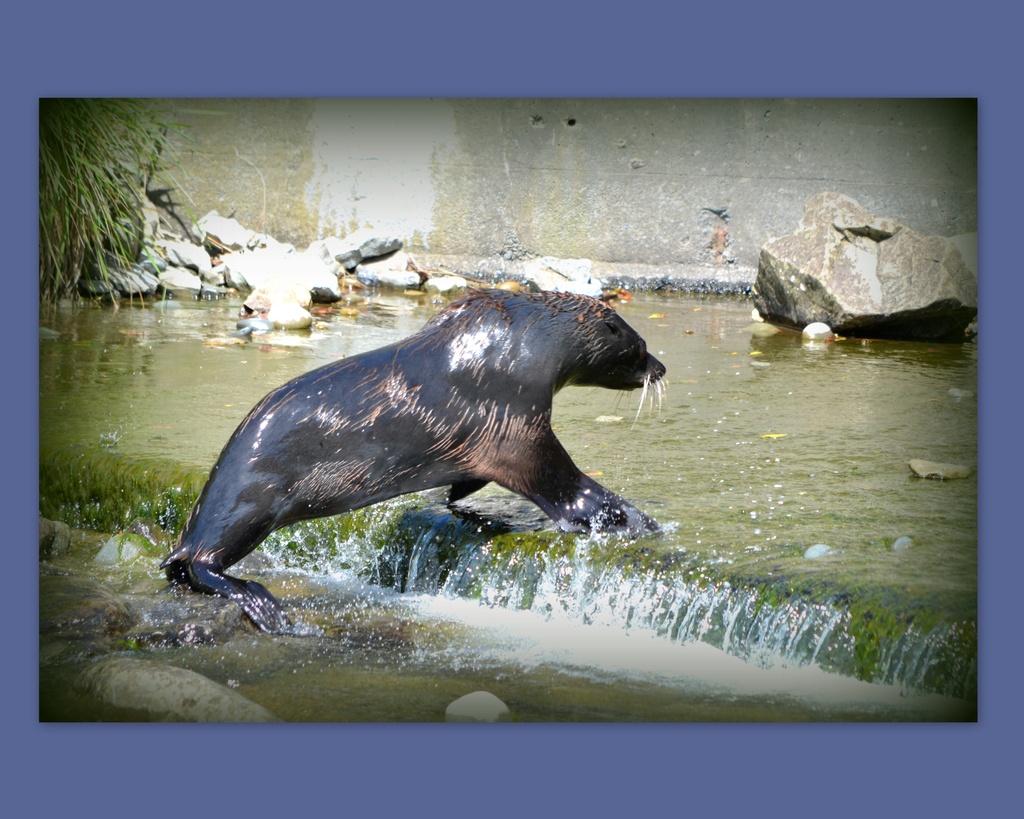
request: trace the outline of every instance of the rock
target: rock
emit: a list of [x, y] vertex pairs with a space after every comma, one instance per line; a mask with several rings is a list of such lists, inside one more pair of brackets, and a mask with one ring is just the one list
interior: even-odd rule
[[110, 536], [93, 559], [97, 563], [105, 565], [126, 564], [134, 562], [140, 558], [151, 554], [155, 555], [152, 545], [146, 538], [138, 534], [128, 532]]
[[420, 286], [422, 280], [418, 272], [409, 269], [409, 258], [407, 254], [399, 251], [383, 258], [365, 262], [359, 264], [354, 271], [359, 281], [368, 286], [382, 286], [405, 289]]
[[459, 698], [447, 706], [445, 713], [446, 722], [494, 722], [507, 720], [511, 718], [511, 712], [507, 705], [491, 693], [484, 691], [477, 691]]
[[829, 555], [834, 554], [834, 550], [826, 544], [815, 544], [808, 548], [804, 553], [803, 557], [807, 559], [817, 559]]
[[436, 276], [427, 280], [424, 285], [427, 292], [439, 294], [449, 297], [460, 294], [466, 290], [468, 284], [465, 278], [457, 275], [448, 275], [444, 276]]
[[305, 254], [315, 255], [338, 279], [346, 275], [346, 269], [337, 261], [336, 256], [345, 251], [344, 241], [336, 237], [329, 237], [316, 240], [307, 247]]
[[203, 281], [199, 275], [184, 268], [172, 265], [167, 267], [159, 276], [160, 283], [164, 290], [178, 294], [193, 296], [202, 291]]
[[907, 464], [917, 477], [942, 480], [968, 477], [973, 471], [970, 467], [954, 464], [933, 462], [920, 459], [913, 459]]
[[357, 230], [340, 240], [333, 236], [329, 241], [336, 260], [347, 270], [353, 270], [363, 261], [380, 257], [401, 249], [403, 245], [402, 239], [392, 235], [382, 233], [370, 228], [363, 228]]
[[164, 243], [163, 249], [170, 264], [182, 268], [194, 270], [203, 281], [211, 281], [215, 278], [211, 258], [205, 249], [188, 242], [180, 241], [173, 241]]
[[274, 304], [267, 314], [267, 319], [272, 322], [275, 327], [281, 329], [304, 329], [312, 326], [312, 316], [310, 312], [295, 302], [286, 302], [278, 304]]
[[835, 337], [830, 327], [826, 324], [822, 322], [814, 322], [803, 328], [802, 336], [805, 340], [822, 341], [832, 339]]
[[299, 301], [306, 306], [313, 300], [323, 303], [332, 303], [341, 299], [342, 295], [337, 276], [324, 264], [318, 253], [300, 253], [269, 250], [257, 250], [249, 252], [226, 254], [223, 258], [224, 277], [228, 285], [240, 290], [250, 290], [273, 289], [283, 287], [304, 291], [306, 295]]
[[910, 548], [913, 542], [909, 536], [900, 536], [894, 540], [890, 547], [892, 551], [901, 551]]
[[207, 722], [268, 722], [279, 720], [271, 711], [225, 686], [195, 672], [149, 660], [116, 657], [102, 660], [86, 668], [75, 681], [75, 688], [106, 706], [120, 712], [124, 719], [158, 721]]
[[46, 637], [59, 638], [62, 642], [75, 641], [104, 641], [111, 635], [125, 631], [135, 623], [135, 614], [124, 598], [102, 585], [86, 579], [63, 575], [40, 575], [39, 580], [39, 619], [41, 640]]
[[47, 556], [57, 556], [69, 550], [71, 543], [71, 528], [65, 523], [58, 521], [52, 521], [40, 516], [39, 521], [39, 553], [41, 557]]
[[198, 226], [202, 232], [204, 239], [211, 238], [218, 245], [229, 250], [242, 250], [248, 247], [250, 240], [254, 238], [254, 232], [245, 228], [234, 219], [220, 216], [214, 209], [198, 220]]
[[809, 199], [796, 232], [768, 242], [760, 251], [758, 272], [753, 289], [757, 311], [768, 321], [797, 329], [814, 322], [828, 323], [838, 335], [937, 341], [964, 341], [965, 329], [977, 314], [977, 277], [966, 264], [956, 244], [948, 238], [921, 235], [894, 219], [873, 215], [848, 196], [826, 192]]
[[235, 323], [238, 332], [234, 334], [239, 336], [258, 335], [264, 334], [273, 330], [275, 326], [273, 322], [266, 318], [260, 317], [241, 319]]
[[160, 286], [157, 276], [137, 264], [125, 266], [112, 254], [105, 253], [106, 276], [101, 270], [91, 269], [80, 278], [78, 284], [79, 294], [85, 297], [117, 299], [121, 297], [134, 298], [150, 297], [156, 294]]
[[579, 293], [597, 298], [602, 296], [602, 282], [591, 275], [591, 259], [558, 259], [551, 256], [528, 260], [524, 267], [524, 276], [533, 289], [544, 291], [567, 292]]

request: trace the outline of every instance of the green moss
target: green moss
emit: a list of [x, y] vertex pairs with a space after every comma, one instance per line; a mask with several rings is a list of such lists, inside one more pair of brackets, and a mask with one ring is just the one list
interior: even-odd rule
[[73, 449], [41, 453], [39, 467], [39, 511], [42, 516], [64, 522], [74, 527], [108, 532], [121, 530], [138, 518], [155, 521], [168, 533], [177, 533], [194, 503], [206, 478], [206, 474], [162, 463], [137, 461], [114, 454]]

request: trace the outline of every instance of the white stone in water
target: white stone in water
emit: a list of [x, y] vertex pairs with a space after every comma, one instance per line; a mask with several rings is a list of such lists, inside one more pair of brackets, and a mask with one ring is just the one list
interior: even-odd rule
[[815, 544], [808, 548], [804, 553], [804, 558], [811, 559], [816, 559], [833, 553], [833, 550], [827, 544]]
[[274, 304], [266, 317], [277, 327], [281, 329], [302, 329], [310, 327], [312, 323], [312, 314], [300, 305], [295, 303], [287, 303], [279, 305]]
[[813, 322], [805, 327], [802, 332], [802, 337], [806, 340], [812, 340], [819, 341], [834, 338], [834, 334], [831, 328], [826, 324], [822, 322]]
[[913, 541], [909, 536], [900, 536], [893, 541], [891, 548], [894, 551], [899, 551], [907, 549], [912, 545]]
[[134, 543], [131, 535], [125, 534], [118, 534], [109, 538], [93, 559], [98, 563], [108, 565], [114, 565], [121, 561], [129, 562], [138, 557], [141, 551], [138, 545]]
[[452, 295], [465, 291], [468, 284], [465, 278], [460, 276], [451, 275], [449, 276], [438, 276], [428, 279], [425, 284], [426, 292]]
[[459, 698], [446, 707], [445, 717], [447, 722], [493, 722], [507, 720], [511, 717], [511, 712], [507, 705], [494, 695], [485, 691], [477, 691]]

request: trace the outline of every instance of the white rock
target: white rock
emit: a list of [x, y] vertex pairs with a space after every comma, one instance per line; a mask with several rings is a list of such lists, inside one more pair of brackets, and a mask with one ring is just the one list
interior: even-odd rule
[[440, 276], [429, 278], [424, 285], [427, 292], [448, 295], [453, 295], [465, 291], [468, 285], [466, 279], [460, 276], [452, 275]]
[[913, 542], [909, 536], [900, 536], [894, 540], [891, 546], [891, 551], [901, 551], [910, 548]]
[[484, 691], [477, 691], [459, 698], [446, 707], [445, 716], [447, 722], [493, 722], [510, 719], [511, 712], [507, 705], [491, 693]]
[[591, 259], [559, 259], [552, 257], [543, 257], [528, 261], [525, 266], [524, 275], [531, 286], [537, 290], [546, 291], [577, 293], [594, 297], [600, 297], [602, 292], [602, 282], [591, 275]]
[[409, 259], [406, 253], [400, 251], [384, 259], [360, 263], [354, 271], [359, 281], [366, 285], [371, 286], [375, 285], [400, 288], [418, 287], [421, 281], [420, 276], [417, 272], [408, 269]]
[[171, 265], [194, 270], [205, 280], [213, 274], [212, 262], [209, 255], [204, 248], [185, 242], [174, 241], [165, 243], [163, 248]]
[[817, 559], [834, 553], [834, 550], [826, 544], [815, 544], [808, 548], [804, 553], [804, 558], [809, 559]]
[[220, 216], [215, 209], [198, 220], [198, 226], [203, 232], [204, 236], [212, 237], [219, 244], [231, 250], [241, 250], [247, 247], [249, 242], [254, 236], [254, 232], [244, 227], [234, 219]]
[[159, 274], [159, 280], [166, 289], [174, 291], [186, 291], [197, 294], [202, 288], [202, 280], [200, 276], [183, 267], [169, 265], [165, 271]]
[[304, 329], [310, 327], [312, 323], [312, 316], [310, 312], [295, 302], [285, 302], [273, 305], [267, 315], [267, 319], [280, 329]]
[[813, 322], [805, 327], [802, 332], [802, 337], [807, 340], [819, 341], [834, 338], [834, 334], [831, 328], [826, 324], [822, 322]]

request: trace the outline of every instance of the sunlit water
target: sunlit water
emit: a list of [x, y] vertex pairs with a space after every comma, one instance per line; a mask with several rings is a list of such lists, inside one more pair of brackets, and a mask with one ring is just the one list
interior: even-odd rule
[[[751, 320], [751, 303], [746, 299], [645, 296], [617, 307], [669, 369], [667, 390], [638, 407], [637, 394], [568, 388], [555, 399], [555, 432], [581, 468], [658, 519], [667, 532], [643, 546], [699, 566], [725, 566], [750, 579], [784, 576], [792, 587], [820, 584], [938, 611], [946, 622], [975, 619], [977, 599], [977, 477], [946, 481], [915, 479], [906, 464], [912, 458], [977, 466], [977, 346], [844, 340], [810, 345], [792, 333], [771, 333]], [[64, 310], [43, 317], [43, 325], [60, 335], [40, 342], [40, 431], [43, 447], [77, 445], [206, 469], [249, 408], [272, 387], [305, 370], [415, 333], [436, 308], [417, 300], [393, 295], [374, 300], [355, 317], [327, 311], [312, 332], [278, 332], [240, 344], [229, 343], [238, 303], [183, 304], [178, 309]], [[762, 698], [736, 718], [764, 718], [764, 697], [783, 689], [800, 704], [789, 718], [813, 718], [821, 701], [834, 703], [865, 684], [828, 675], [816, 668], [749, 656], [752, 641], [771, 651], [768, 629], [784, 629], [779, 646], [794, 642], [805, 627], [811, 651], [841, 611], [789, 612], [775, 624], [747, 622], [740, 614], [751, 602], [739, 591], [717, 585], [701, 592], [715, 598], [687, 608], [691, 620], [703, 612], [734, 609], [726, 637], [750, 663], [699, 643], [701, 624], [671, 613], [672, 600], [688, 592], [658, 587], [658, 577], [639, 581], [630, 606], [609, 601], [578, 556], [533, 585], [547, 603], [524, 610], [501, 599], [501, 577], [481, 601], [460, 599], [453, 580], [445, 589], [392, 594], [383, 605], [434, 633], [441, 622], [461, 635], [417, 656], [414, 665], [435, 682], [472, 666], [483, 688], [491, 665], [506, 681], [514, 668], [528, 688], [548, 676], [600, 680], [617, 704], [601, 717], [589, 710], [562, 713], [519, 703], [527, 718], [659, 719], [647, 708], [628, 716], [631, 685], [706, 692], [702, 707], [709, 708], [726, 680], [734, 697], [758, 689]], [[486, 490], [469, 508], [500, 504], [533, 521], [535, 510], [498, 490]], [[853, 693], [864, 701], [887, 700], [900, 687], [868, 686]], [[589, 592], [557, 588], [562, 576], [591, 585]], [[803, 553], [817, 543], [831, 547], [827, 557], [807, 560]], [[901, 535], [911, 538], [911, 548], [893, 552], [890, 545]], [[667, 709], [664, 718], [701, 718], [688, 711]], [[758, 629], [756, 641], [738, 631]]]

